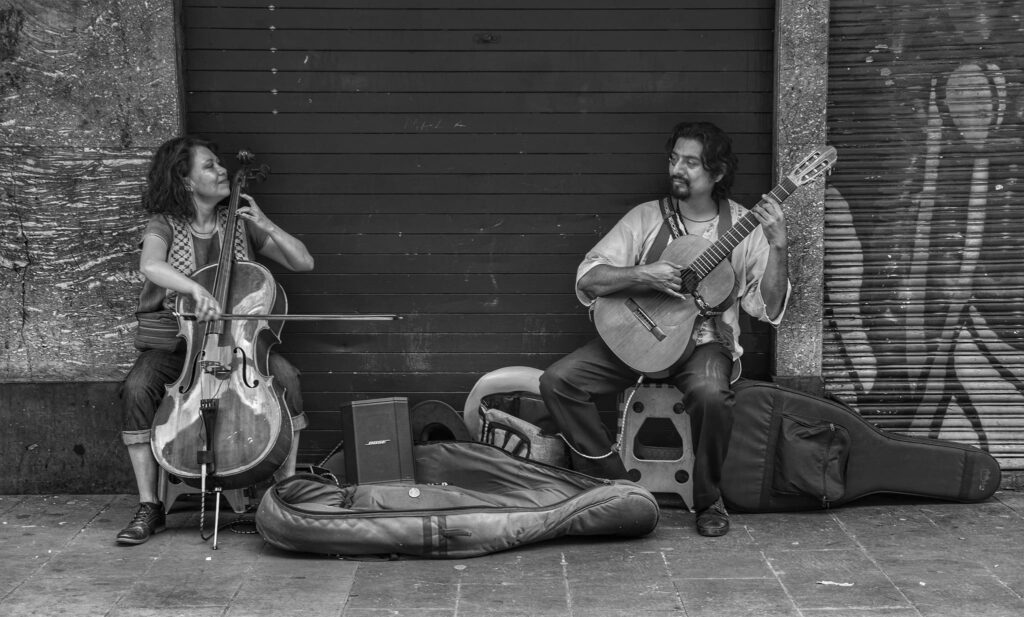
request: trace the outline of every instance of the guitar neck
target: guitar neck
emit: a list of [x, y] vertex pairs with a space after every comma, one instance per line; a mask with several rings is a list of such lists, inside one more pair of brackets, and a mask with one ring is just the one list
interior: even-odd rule
[[[690, 269], [702, 280], [720, 263], [729, 257], [738, 244], [752, 232], [760, 224], [757, 218], [751, 215], [746, 215], [738, 221], [723, 235], [690, 264]], [[787, 177], [774, 187], [769, 193], [780, 205], [797, 188], [796, 184]], [[760, 200], [757, 205], [763, 204], [765, 200]]]

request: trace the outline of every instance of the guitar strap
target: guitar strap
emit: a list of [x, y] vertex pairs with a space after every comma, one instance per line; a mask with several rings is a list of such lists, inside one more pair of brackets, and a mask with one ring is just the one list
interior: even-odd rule
[[680, 221], [668, 197], [663, 197], [659, 202], [660, 207], [663, 219], [663, 223], [648, 253], [644, 263], [649, 264], [658, 260], [666, 247], [670, 238], [674, 240], [679, 237], [684, 233], [681, 228]]

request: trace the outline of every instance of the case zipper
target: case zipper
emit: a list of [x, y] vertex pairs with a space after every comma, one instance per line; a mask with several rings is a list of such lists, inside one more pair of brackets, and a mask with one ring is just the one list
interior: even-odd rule
[[[825, 463], [822, 467], [822, 485], [823, 489], [822, 502], [822, 508], [827, 510], [830, 506], [830, 502], [827, 493], [827, 485], [828, 475], [827, 471], [828, 459], [826, 459]], [[831, 449], [835, 439], [836, 427], [833, 422], [829, 422], [830, 437], [826, 449], [826, 455], [831, 454]]]

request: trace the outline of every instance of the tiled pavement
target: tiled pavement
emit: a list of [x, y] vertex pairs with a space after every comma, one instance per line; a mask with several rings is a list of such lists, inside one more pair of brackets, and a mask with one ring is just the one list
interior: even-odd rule
[[[417, 616], [710, 616], [785, 615], [815, 617], [927, 616], [1024, 616], [1024, 492], [1002, 491], [986, 503], [970, 505], [889, 498], [871, 498], [830, 511], [780, 514], [733, 514], [733, 531], [724, 538], [708, 539], [695, 534], [692, 513], [666, 506], [656, 532], [638, 540], [566, 538], [478, 558], [454, 560], [351, 560], [283, 552], [266, 544], [257, 534], [220, 531], [218, 551], [200, 537], [196, 505], [187, 503], [169, 516], [169, 529], [142, 546], [119, 547], [113, 537], [134, 512], [134, 498], [126, 495], [0, 495], [0, 616], [42, 615], [165, 616]], [[238, 518], [227, 508], [221, 523]], [[252, 525], [241, 524], [234, 531], [252, 531]]]

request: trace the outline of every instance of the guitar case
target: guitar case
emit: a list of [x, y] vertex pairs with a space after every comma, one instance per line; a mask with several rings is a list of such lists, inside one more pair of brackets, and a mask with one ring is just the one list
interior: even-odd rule
[[975, 447], [944, 440], [906, 436], [884, 431], [838, 400], [822, 398], [770, 383], [742, 380], [734, 386], [736, 397], [734, 424], [721, 485], [724, 502], [733, 510], [751, 512], [791, 511], [837, 506], [874, 493], [890, 493], [963, 502], [979, 502], [987, 499], [998, 489], [1002, 475], [997, 461], [988, 453]]
[[441, 441], [414, 445], [414, 482], [340, 486], [329, 480], [312, 474], [295, 475], [278, 483], [265, 493], [255, 516], [256, 527], [268, 543], [288, 551], [347, 556], [401, 555], [436, 558], [462, 558], [482, 555], [563, 536], [609, 535], [638, 538], [655, 530], [661, 513], [651, 492], [629, 481], [599, 479], [512, 455], [496, 446], [474, 442]]

